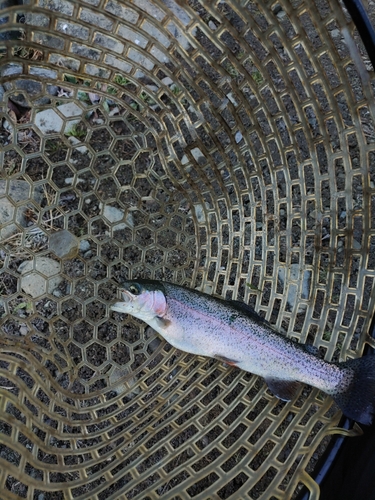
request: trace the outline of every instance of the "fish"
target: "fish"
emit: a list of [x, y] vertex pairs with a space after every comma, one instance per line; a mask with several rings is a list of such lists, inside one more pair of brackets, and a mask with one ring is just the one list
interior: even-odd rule
[[177, 349], [193, 354], [211, 357], [256, 375], [263, 377], [268, 387], [275, 396], [286, 401], [293, 399], [302, 384], [307, 384], [320, 390], [331, 396], [345, 416], [365, 425], [370, 425], [373, 419], [375, 400], [375, 355], [369, 355], [337, 363], [325, 361], [312, 352], [311, 347], [294, 341], [277, 331], [246, 304], [238, 301], [229, 301], [178, 285], [164, 281], [136, 279], [123, 282], [120, 287], [121, 301], [110, 305], [113, 311], [128, 314], [145, 322]]

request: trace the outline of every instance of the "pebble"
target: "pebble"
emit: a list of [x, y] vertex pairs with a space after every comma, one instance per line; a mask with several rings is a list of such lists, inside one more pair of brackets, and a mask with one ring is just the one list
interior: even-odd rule
[[361, 243], [359, 242], [355, 239], [353, 239], [352, 249], [353, 248], [355, 250], [360, 250], [362, 247]]
[[[3, 127], [7, 132], [12, 133], [13, 133], [14, 129], [12, 124], [7, 120], [4, 120], [3, 123]], [[1, 97], [0, 95], [0, 99], [1, 101]]]
[[70, 231], [66, 230], [62, 230], [51, 234], [49, 240], [49, 247], [50, 251], [54, 253], [58, 257], [62, 259], [72, 258], [76, 256], [78, 252], [79, 245], [79, 241]]
[[153, 92], [157, 93], [159, 89], [156, 85], [146, 85], [146, 89], [147, 88]]
[[59, 263], [47, 257], [36, 256], [34, 260], [28, 261], [24, 261], [18, 268], [18, 270], [21, 274], [21, 287], [24, 292], [30, 295], [34, 298], [39, 297], [46, 293], [52, 293], [62, 281], [60, 274], [61, 270]]
[[89, 151], [85, 145], [82, 145], [82, 142], [80, 140], [73, 136], [69, 136], [68, 141], [73, 145], [81, 144], [81, 145], [74, 149], [83, 154]]
[[[301, 269], [299, 264], [291, 264], [289, 267], [290, 270], [287, 284], [288, 294], [287, 301], [292, 309], [298, 299], [297, 294], [298, 287], [301, 291], [301, 296], [303, 299], [307, 299], [309, 295], [310, 284], [311, 278], [311, 272], [309, 271], [302, 273]], [[286, 267], [279, 268], [278, 275], [279, 279], [284, 285], [286, 281]], [[298, 312], [302, 312], [307, 308], [306, 304], [301, 303], [298, 307]], [[297, 281], [297, 283], [301, 283], [299, 287], [296, 285], [290, 283], [289, 280]]]
[[46, 109], [36, 114], [35, 120], [35, 124], [40, 130], [44, 134], [52, 133], [55, 132], [60, 133], [62, 129], [63, 124], [63, 120], [57, 113], [54, 109]]
[[163, 84], [166, 86], [169, 86], [173, 84], [174, 83], [172, 79], [170, 77], [166, 77], [162, 79], [161, 82]]
[[90, 250], [90, 242], [87, 240], [81, 240], [79, 246], [80, 251], [83, 252], [88, 252], [86, 251]]
[[[21, 180], [0, 180], [0, 238], [3, 240], [20, 231], [19, 227], [15, 224], [16, 222], [23, 227], [27, 227], [27, 221], [24, 216], [24, 214], [27, 209], [26, 203], [31, 199], [33, 193], [33, 199], [38, 203], [40, 203], [42, 199], [42, 189], [36, 186], [32, 194], [29, 182]], [[21, 201], [24, 206], [19, 206]]]
[[[35, 119], [35, 123], [41, 131], [41, 132], [45, 134], [53, 132], [61, 133], [64, 121], [55, 109], [49, 108], [37, 113]], [[83, 112], [82, 108], [72, 102], [60, 105], [56, 108], [65, 118], [79, 117], [67, 122], [64, 130], [64, 134], [68, 134], [80, 121], [80, 117]]]
[[341, 37], [341, 31], [338, 29], [333, 29], [330, 33], [333, 38]]
[[130, 227], [130, 228], [134, 227], [134, 222], [132, 214], [130, 212], [125, 215], [124, 211], [110, 205], [104, 205], [100, 202], [100, 208], [104, 217], [111, 223], [114, 224], [113, 230], [115, 231], [123, 229], [126, 227]]
[[239, 141], [240, 143], [243, 137], [241, 133], [241, 132], [238, 131], [235, 135], [235, 141], [238, 145]]
[[231, 92], [226, 95], [226, 96], [233, 105], [237, 107], [239, 104], [234, 94], [232, 93], [234, 92]]
[[28, 334], [29, 330], [26, 324], [21, 324], [19, 329], [19, 333], [23, 336], [26, 336]]
[[[75, 179], [75, 177], [70, 177], [65, 179], [65, 184], [70, 185], [72, 185], [74, 183]], [[83, 181], [85, 180], [78, 178], [76, 180], [76, 185], [81, 182], [85, 182]], [[76, 149], [80, 149], [82, 148], [78, 148]], [[86, 150], [87, 152], [87, 149]]]
[[195, 215], [198, 221], [198, 223], [203, 223], [206, 221], [206, 217], [205, 212], [202, 205], [200, 204], [195, 204], [193, 208], [194, 208]]

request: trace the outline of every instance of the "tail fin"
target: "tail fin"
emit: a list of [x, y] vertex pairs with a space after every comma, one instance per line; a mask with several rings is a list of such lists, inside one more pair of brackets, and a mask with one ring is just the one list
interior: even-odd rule
[[375, 412], [375, 355], [369, 355], [364, 357], [350, 360], [339, 364], [339, 366], [347, 371], [347, 384], [343, 386], [341, 391], [331, 395], [342, 411], [346, 416], [362, 424], [369, 425], [372, 423], [373, 415]]

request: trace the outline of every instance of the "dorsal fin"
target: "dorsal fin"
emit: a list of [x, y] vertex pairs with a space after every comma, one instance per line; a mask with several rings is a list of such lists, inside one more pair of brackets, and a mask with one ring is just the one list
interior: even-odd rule
[[243, 302], [236, 300], [232, 300], [230, 303], [238, 310], [248, 315], [250, 318], [259, 323], [264, 323], [268, 325], [269, 325], [268, 321], [266, 320], [261, 316], [249, 305]]

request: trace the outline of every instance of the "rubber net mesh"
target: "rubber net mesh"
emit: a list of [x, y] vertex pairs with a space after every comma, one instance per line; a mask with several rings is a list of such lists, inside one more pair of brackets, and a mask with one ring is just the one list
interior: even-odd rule
[[262, 379], [215, 361], [176, 351], [138, 320], [109, 311], [123, 278], [149, 277], [166, 280], [250, 304], [280, 331], [302, 342], [314, 344], [326, 360], [343, 360], [361, 355], [370, 338], [367, 332], [374, 307], [375, 243], [375, 188], [374, 73], [350, 18], [339, 2], [322, 0], [208, 1], [174, 2], [170, 0], [32, 0], [23, 5], [2, 8], [0, 29], [0, 161], [3, 169], [0, 184], [1, 239], [0, 252], [0, 486], [2, 499], [122, 499], [295, 498], [303, 484], [318, 498], [318, 487], [309, 475], [333, 433], [339, 433], [340, 412], [326, 395], [305, 386], [289, 404], [272, 397]]

